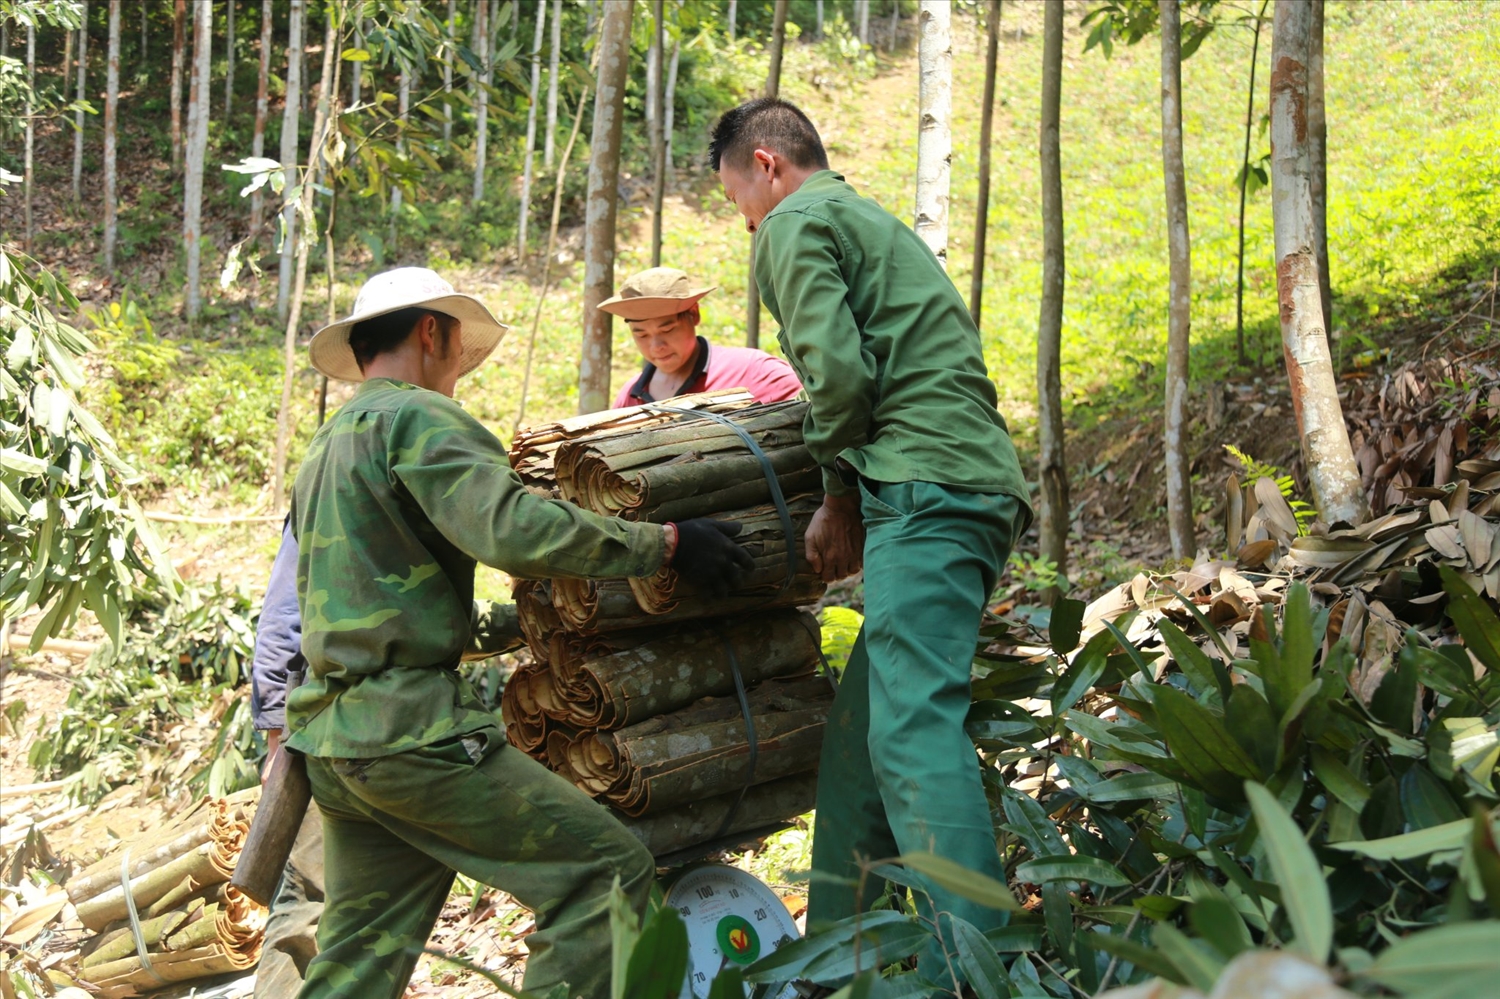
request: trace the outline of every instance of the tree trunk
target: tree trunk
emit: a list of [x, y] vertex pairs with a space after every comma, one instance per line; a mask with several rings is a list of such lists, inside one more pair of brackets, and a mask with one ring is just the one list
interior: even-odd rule
[[815, 0], [815, 37], [821, 39], [824, 33], [824, 0]]
[[210, 0], [195, 0], [193, 7], [193, 54], [186, 142], [186, 172], [184, 186], [183, 235], [187, 258], [185, 315], [190, 323], [195, 322], [201, 309], [201, 225], [204, 179], [211, 100], [212, 5]]
[[970, 314], [976, 328], [980, 327], [985, 274], [988, 212], [990, 193], [994, 93], [996, 85], [999, 30], [1001, 14], [1001, 0], [989, 0], [987, 18], [986, 65], [981, 117], [978, 185], [973, 255], [971, 271]]
[[899, 0], [893, 0], [891, 11], [891, 18], [889, 28], [889, 49], [892, 53], [896, 50], [900, 21], [900, 12], [901, 10]]
[[59, 76], [61, 83], [59, 93], [65, 95], [69, 78], [73, 71], [75, 36], [74, 31], [69, 30], [65, 32], [65, 52]]
[[653, 268], [661, 266], [662, 252], [662, 216], [665, 186], [664, 89], [663, 73], [664, 63], [664, 0], [652, 0], [653, 28], [648, 63], [648, 140], [652, 158], [652, 207], [651, 259]]
[[727, 19], [728, 39], [732, 44], [736, 39], [737, 4], [738, 0], [729, 0]]
[[1159, 0], [1161, 31], [1161, 97], [1163, 166], [1168, 228], [1168, 248], [1170, 264], [1164, 424], [1168, 532], [1174, 558], [1192, 557], [1196, 545], [1193, 518], [1187, 435], [1187, 402], [1189, 383], [1189, 352], [1191, 328], [1191, 249], [1183, 154], [1181, 103], [1181, 32], [1179, 0]]
[[[351, 75], [351, 106], [356, 105], [361, 101], [363, 76], [361, 62], [352, 62]], [[357, 17], [355, 28], [355, 47], [363, 49], [365, 45], [364, 24], [363, 19]]]
[[[1037, 347], [1038, 443], [1040, 494], [1038, 521], [1040, 554], [1056, 563], [1058, 574], [1066, 574], [1070, 511], [1060, 379], [1060, 352], [1065, 280], [1064, 211], [1060, 158], [1060, 104], [1064, 17], [1062, 4], [1056, 3], [1045, 6], [1040, 137], [1040, 166], [1043, 233], [1042, 288]], [[991, 14], [991, 38], [998, 37], [998, 11]]]
[[[81, 178], [83, 159], [85, 113], [81, 109], [75, 113], [74, 156], [73, 161], [72, 186], [73, 198], [75, 202], [81, 201]], [[85, 6], [85, 16], [79, 31], [77, 50], [77, 77], [76, 100], [82, 102], [86, 97], [88, 27], [87, 6]]]
[[149, 53], [148, 46], [148, 5], [141, 4], [141, 43], [139, 53], [139, 61], [138, 72], [143, 76], [147, 73]]
[[34, 143], [35, 130], [33, 120], [35, 109], [33, 96], [35, 89], [35, 23], [27, 23], [27, 92], [24, 109], [25, 117], [24, 142], [24, 182], [23, 203], [24, 225], [24, 246], [27, 254], [34, 253], [33, 191]]
[[607, 408], [611, 400], [610, 389], [612, 335], [611, 314], [596, 307], [613, 293], [618, 179], [625, 89], [630, 48], [632, 4], [621, 3], [605, 5], [599, 47], [598, 89], [590, 147], [591, 158], [586, 198], [584, 298], [584, 331], [580, 363], [579, 413], [589, 413]]
[[1323, 51], [1325, 6], [1323, 0], [1315, 0], [1312, 7], [1312, 27], [1309, 40], [1307, 125], [1309, 134], [1311, 165], [1311, 191], [1321, 302], [1325, 327], [1331, 337], [1334, 326], [1327, 232], [1327, 167], [1326, 160], [1327, 138], [1324, 92], [1324, 64]]
[[286, 321], [292, 287], [296, 225], [296, 206], [290, 199], [290, 190], [295, 182], [298, 160], [303, 39], [304, 0], [291, 0], [290, 10], [285, 97], [280, 143], [280, 159], [286, 180], [286, 202], [282, 210], [282, 226], [279, 261], [277, 311], [279, 320]]
[[443, 76], [445, 100], [444, 109], [443, 140], [446, 147], [451, 141], [453, 117], [453, 111], [451, 99], [453, 64], [456, 54], [456, 0], [448, 0], [447, 9], [446, 34], [448, 51], [444, 60]]
[[[320, 83], [307, 162], [302, 174], [297, 203], [292, 207], [306, 219], [304, 236], [297, 241], [294, 286], [285, 326], [282, 393], [278, 416], [273, 485], [274, 510], [278, 515], [284, 510], [286, 461], [291, 431], [291, 401], [296, 363], [297, 338], [306, 286], [307, 265], [310, 247], [316, 238], [316, 231], [311, 223], [313, 202], [314, 178], [330, 125], [330, 100], [334, 66], [338, 53], [338, 9], [330, 4], [327, 16]], [[295, 174], [288, 174], [289, 189]], [[293, 0], [294, 8], [300, 6], [299, 0]]]
[[945, 270], [947, 265], [948, 218], [951, 176], [952, 141], [951, 132], [952, 75], [951, 8], [947, 0], [922, 0], [919, 7], [920, 120], [918, 142], [915, 231], [931, 249]]
[[1270, 0], [1263, 0], [1255, 20], [1247, 99], [1247, 106], [1239, 197], [1236, 301], [1236, 342], [1238, 363], [1246, 367], [1250, 362], [1245, 348], [1243, 314], [1245, 238], [1245, 214], [1248, 180], [1259, 40], [1266, 10]]
[[769, 56], [766, 97], [779, 97], [779, 87], [785, 42], [785, 28], [788, 12], [788, 0], [775, 0], [773, 28]]
[[[396, 153], [399, 158], [405, 158], [407, 146], [405, 136], [409, 113], [412, 67], [404, 57], [398, 56], [400, 67], [397, 91], [397, 109], [398, 129], [395, 144]], [[397, 244], [399, 235], [398, 219], [404, 203], [404, 192], [402, 187], [398, 184], [393, 186], [390, 201], [390, 210], [388, 223], [387, 246], [393, 252]]]
[[232, 110], [234, 80], [237, 64], [236, 41], [235, 0], [227, 0], [227, 65], [225, 79], [224, 116], [227, 123]]
[[858, 40], [864, 45], [870, 44], [869, 26], [870, 12], [870, 0], [855, 0], [854, 4], [857, 23]]
[[546, 27], [547, 4], [543, 0], [535, 5], [536, 19], [531, 64], [531, 71], [521, 193], [518, 226], [518, 262], [524, 265], [527, 251], [527, 234], [531, 202], [538, 105], [540, 97], [541, 59]]
[[171, 169], [174, 174], [180, 169], [182, 154], [182, 108], [183, 100], [182, 89], [185, 58], [185, 32], [186, 0], [174, 0], [174, 42], [171, 69], [170, 92], [170, 123]]
[[681, 44], [680, 30], [678, 37], [674, 39], [665, 88], [663, 125], [665, 152], [665, 164], [668, 186], [674, 185], [674, 171], [673, 148], [675, 117], [675, 93], [678, 75]]
[[1317, 510], [1326, 524], [1358, 524], [1368, 516], [1368, 506], [1343, 417], [1321, 309], [1311, 188], [1312, 174], [1307, 113], [1310, 47], [1313, 12], [1310, 0], [1281, 0], [1274, 9], [1270, 97], [1272, 160], [1272, 199], [1280, 322], [1287, 371], [1303, 454]]
[[[258, 158], [264, 156], [265, 132], [268, 115], [269, 75], [273, 44], [273, 28], [274, 0], [262, 0], [262, 22], [260, 36], [259, 70], [254, 124], [252, 142], [252, 155]], [[262, 189], [258, 189], [251, 195], [251, 216], [250, 229], [253, 234], [258, 232], [262, 224], [264, 204]]]
[[560, 60], [562, 8], [562, 0], [553, 0], [553, 8], [548, 72], [547, 111], [544, 134], [544, 170], [551, 171], [554, 163], [558, 97], [558, 76]]
[[115, 275], [115, 249], [117, 238], [117, 208], [118, 196], [117, 173], [117, 128], [119, 93], [119, 75], [121, 0], [109, 0], [109, 23], [104, 124], [104, 263], [106, 272]]
[[488, 111], [489, 51], [488, 4], [482, 0], [475, 9], [474, 39], [477, 43], [474, 51], [484, 69], [475, 76], [477, 95], [475, 163], [471, 204], [478, 205], [483, 198], [487, 148]]

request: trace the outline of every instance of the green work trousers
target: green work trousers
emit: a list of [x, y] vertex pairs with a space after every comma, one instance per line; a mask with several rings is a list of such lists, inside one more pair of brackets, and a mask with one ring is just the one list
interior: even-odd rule
[[450, 741], [375, 759], [307, 758], [309, 777], [324, 823], [326, 903], [318, 931], [318, 953], [308, 967], [300, 999], [399, 999], [450, 890], [456, 872], [505, 891], [535, 914], [536, 930], [526, 938], [529, 954], [523, 987], [539, 995], [566, 981], [570, 997], [608, 999], [612, 946], [607, 902], [616, 877], [638, 913], [644, 912], [654, 874], [653, 858], [608, 811], [565, 780], [507, 744], [469, 751], [480, 739]]
[[300, 989], [309, 964], [317, 952], [316, 935], [324, 904], [323, 845], [323, 827], [317, 804], [310, 804], [296, 838], [266, 924], [261, 956], [256, 969], [254, 999], [292, 999]]
[[[963, 728], [970, 701], [971, 667], [983, 610], [1016, 537], [1029, 521], [1023, 505], [1004, 494], [967, 493], [924, 482], [863, 484], [865, 623], [848, 663], [825, 730], [816, 804], [813, 869], [840, 879], [813, 880], [810, 889], [808, 924], [845, 918], [873, 903], [886, 889], [881, 879], [869, 878], [859, 899], [856, 886], [859, 859], [878, 860], [917, 850], [935, 853], [1001, 881], [1004, 877], [974, 745]], [[941, 913], [960, 917], [983, 930], [1004, 924], [1006, 916], [934, 885], [930, 892], [946, 947], [952, 948], [951, 923]], [[919, 969], [930, 982], [946, 979], [946, 964], [936, 946], [919, 958]]]

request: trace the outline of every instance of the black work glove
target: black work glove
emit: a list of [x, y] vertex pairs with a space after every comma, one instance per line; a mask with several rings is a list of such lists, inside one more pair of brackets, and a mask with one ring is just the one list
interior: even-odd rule
[[721, 598], [738, 589], [743, 578], [754, 566], [754, 560], [743, 547], [731, 540], [741, 532], [741, 523], [732, 521], [723, 521], [706, 518], [697, 518], [676, 523], [677, 543], [670, 566], [689, 583], [711, 597]]

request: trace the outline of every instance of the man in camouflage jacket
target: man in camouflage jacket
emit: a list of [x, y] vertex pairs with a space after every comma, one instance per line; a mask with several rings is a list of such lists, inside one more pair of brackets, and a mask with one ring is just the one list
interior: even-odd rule
[[567, 996], [604, 997], [609, 993], [609, 892], [616, 878], [637, 910], [644, 909], [654, 871], [651, 856], [608, 812], [568, 782], [506, 744], [500, 723], [454, 669], [470, 642], [476, 560], [518, 576], [606, 578], [652, 574], [665, 563], [708, 589], [729, 589], [751, 560], [731, 539], [739, 526], [704, 520], [661, 526], [607, 518], [526, 492], [497, 439], [451, 399], [457, 379], [483, 362], [505, 331], [482, 304], [426, 269], [404, 268], [375, 276], [361, 289], [352, 318], [320, 330], [310, 346], [312, 364], [329, 377], [363, 382], [351, 400], [315, 435], [293, 489], [292, 522], [298, 545], [298, 592], [308, 679], [287, 697], [288, 749], [303, 754], [324, 827], [327, 902], [318, 933], [319, 954], [308, 966], [302, 998], [400, 996], [458, 872], [507, 892], [536, 914], [524, 987], [539, 995], [567, 984]]

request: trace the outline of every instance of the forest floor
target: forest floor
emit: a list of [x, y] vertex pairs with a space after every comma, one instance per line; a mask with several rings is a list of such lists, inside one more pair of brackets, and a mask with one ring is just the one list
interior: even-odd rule
[[[1069, 459], [1073, 472], [1074, 581], [1086, 596], [1142, 568], [1159, 568], [1171, 562], [1160, 511], [1164, 506], [1158, 376], [1143, 362], [1135, 385], [1117, 381], [1110, 392], [1080, 392], [1069, 407]], [[1494, 366], [1495, 279], [1480, 281], [1473, 261], [1437, 273], [1343, 330], [1346, 342], [1379, 345], [1348, 357], [1342, 383], [1348, 397], [1376, 407], [1380, 387], [1431, 352]], [[1305, 496], [1293, 409], [1272, 340], [1261, 365], [1223, 365], [1195, 381], [1192, 467], [1200, 493], [1198, 534], [1205, 548], [1222, 548], [1223, 483], [1239, 464], [1224, 449], [1233, 444], [1294, 475]], [[884, 164], [908, 155], [915, 117], [915, 58], [911, 52], [887, 59], [855, 86], [841, 86], [807, 75], [790, 83], [791, 95], [829, 122], [829, 150], [851, 181], [884, 198], [893, 173]], [[471, 408], [506, 439], [515, 420], [516, 372], [524, 367], [539, 275], [504, 258], [485, 264], [455, 262], [445, 268], [459, 287], [481, 296], [515, 327], [490, 364], [467, 383]], [[56, 793], [6, 801], [5, 828], [14, 828], [22, 809], [42, 822], [51, 847], [87, 864], [119, 841], [160, 822], [164, 806], [145, 777], [120, 785], [93, 808], [80, 814]], [[0, 706], [7, 732], [0, 742], [0, 788], [33, 782], [27, 756], [43, 718], [56, 715], [78, 678], [83, 658], [75, 652], [47, 650], [18, 658], [0, 676]], [[279, 538], [275, 522], [158, 524], [183, 577], [214, 579], [259, 597]], [[501, 894], [460, 880], [444, 912], [432, 944], [519, 982], [529, 918]], [[716, 280], [744, 250], [743, 227], [710, 182], [683, 174], [682, 185], [667, 201], [668, 263], [704, 261]], [[61, 185], [38, 199], [44, 261], [64, 267], [81, 297], [101, 305], [116, 289], [94, 271], [89, 212], [64, 211]], [[574, 363], [544, 332], [577, 309], [577, 282], [571, 266], [550, 294], [528, 422], [566, 415], [574, 406]], [[265, 516], [270, 507], [269, 491], [240, 486], [165, 490], [151, 505], [159, 511], [201, 518]], [[807, 867], [809, 835], [800, 827], [774, 838], [758, 853], [728, 859], [784, 887], [795, 911], [797, 894], [782, 872]], [[406, 995], [463, 998], [500, 994], [472, 973], [424, 957]], [[648, 265], [650, 210], [636, 207], [623, 214], [617, 275]], [[738, 333], [744, 289], [742, 273], [704, 303], [709, 335]], [[169, 282], [177, 266], [172, 239], [144, 247], [131, 261], [135, 289]], [[1025, 410], [1025, 371], [1004, 374], [1001, 386], [1024, 448], [1029, 440], [1034, 416]], [[273, 270], [261, 282], [249, 281], [226, 306], [224, 338], [233, 342], [254, 314], [240, 305], [274, 281]], [[965, 62], [958, 104], [973, 97], [977, 45], [960, 43], [960, 62]], [[558, 259], [571, 264], [581, 255], [581, 231], [563, 230]], [[624, 339], [616, 343], [616, 384], [634, 370], [635, 357]], [[485, 572], [480, 579], [480, 594], [499, 598], [509, 590], [502, 574]], [[1038, 580], [1024, 564], [1005, 584], [1015, 597]], [[1035, 25], [1024, 19], [1013, 26], [1015, 46], [1034, 47]], [[212, 718], [203, 718], [199, 735], [187, 740], [199, 753], [212, 731]], [[86, 619], [71, 639], [87, 644], [101, 637]], [[1447, 413], [1436, 406], [1430, 423], [1407, 428], [1418, 440]], [[299, 404], [310, 413], [311, 382], [299, 382]], [[155, 166], [145, 161], [123, 176], [146, 177]], [[339, 285], [338, 300], [352, 299], [353, 284]], [[35, 616], [14, 623], [19, 634], [29, 632]], [[334, 385], [330, 409], [346, 396]], [[955, 256], [968, 235], [954, 234]]]

